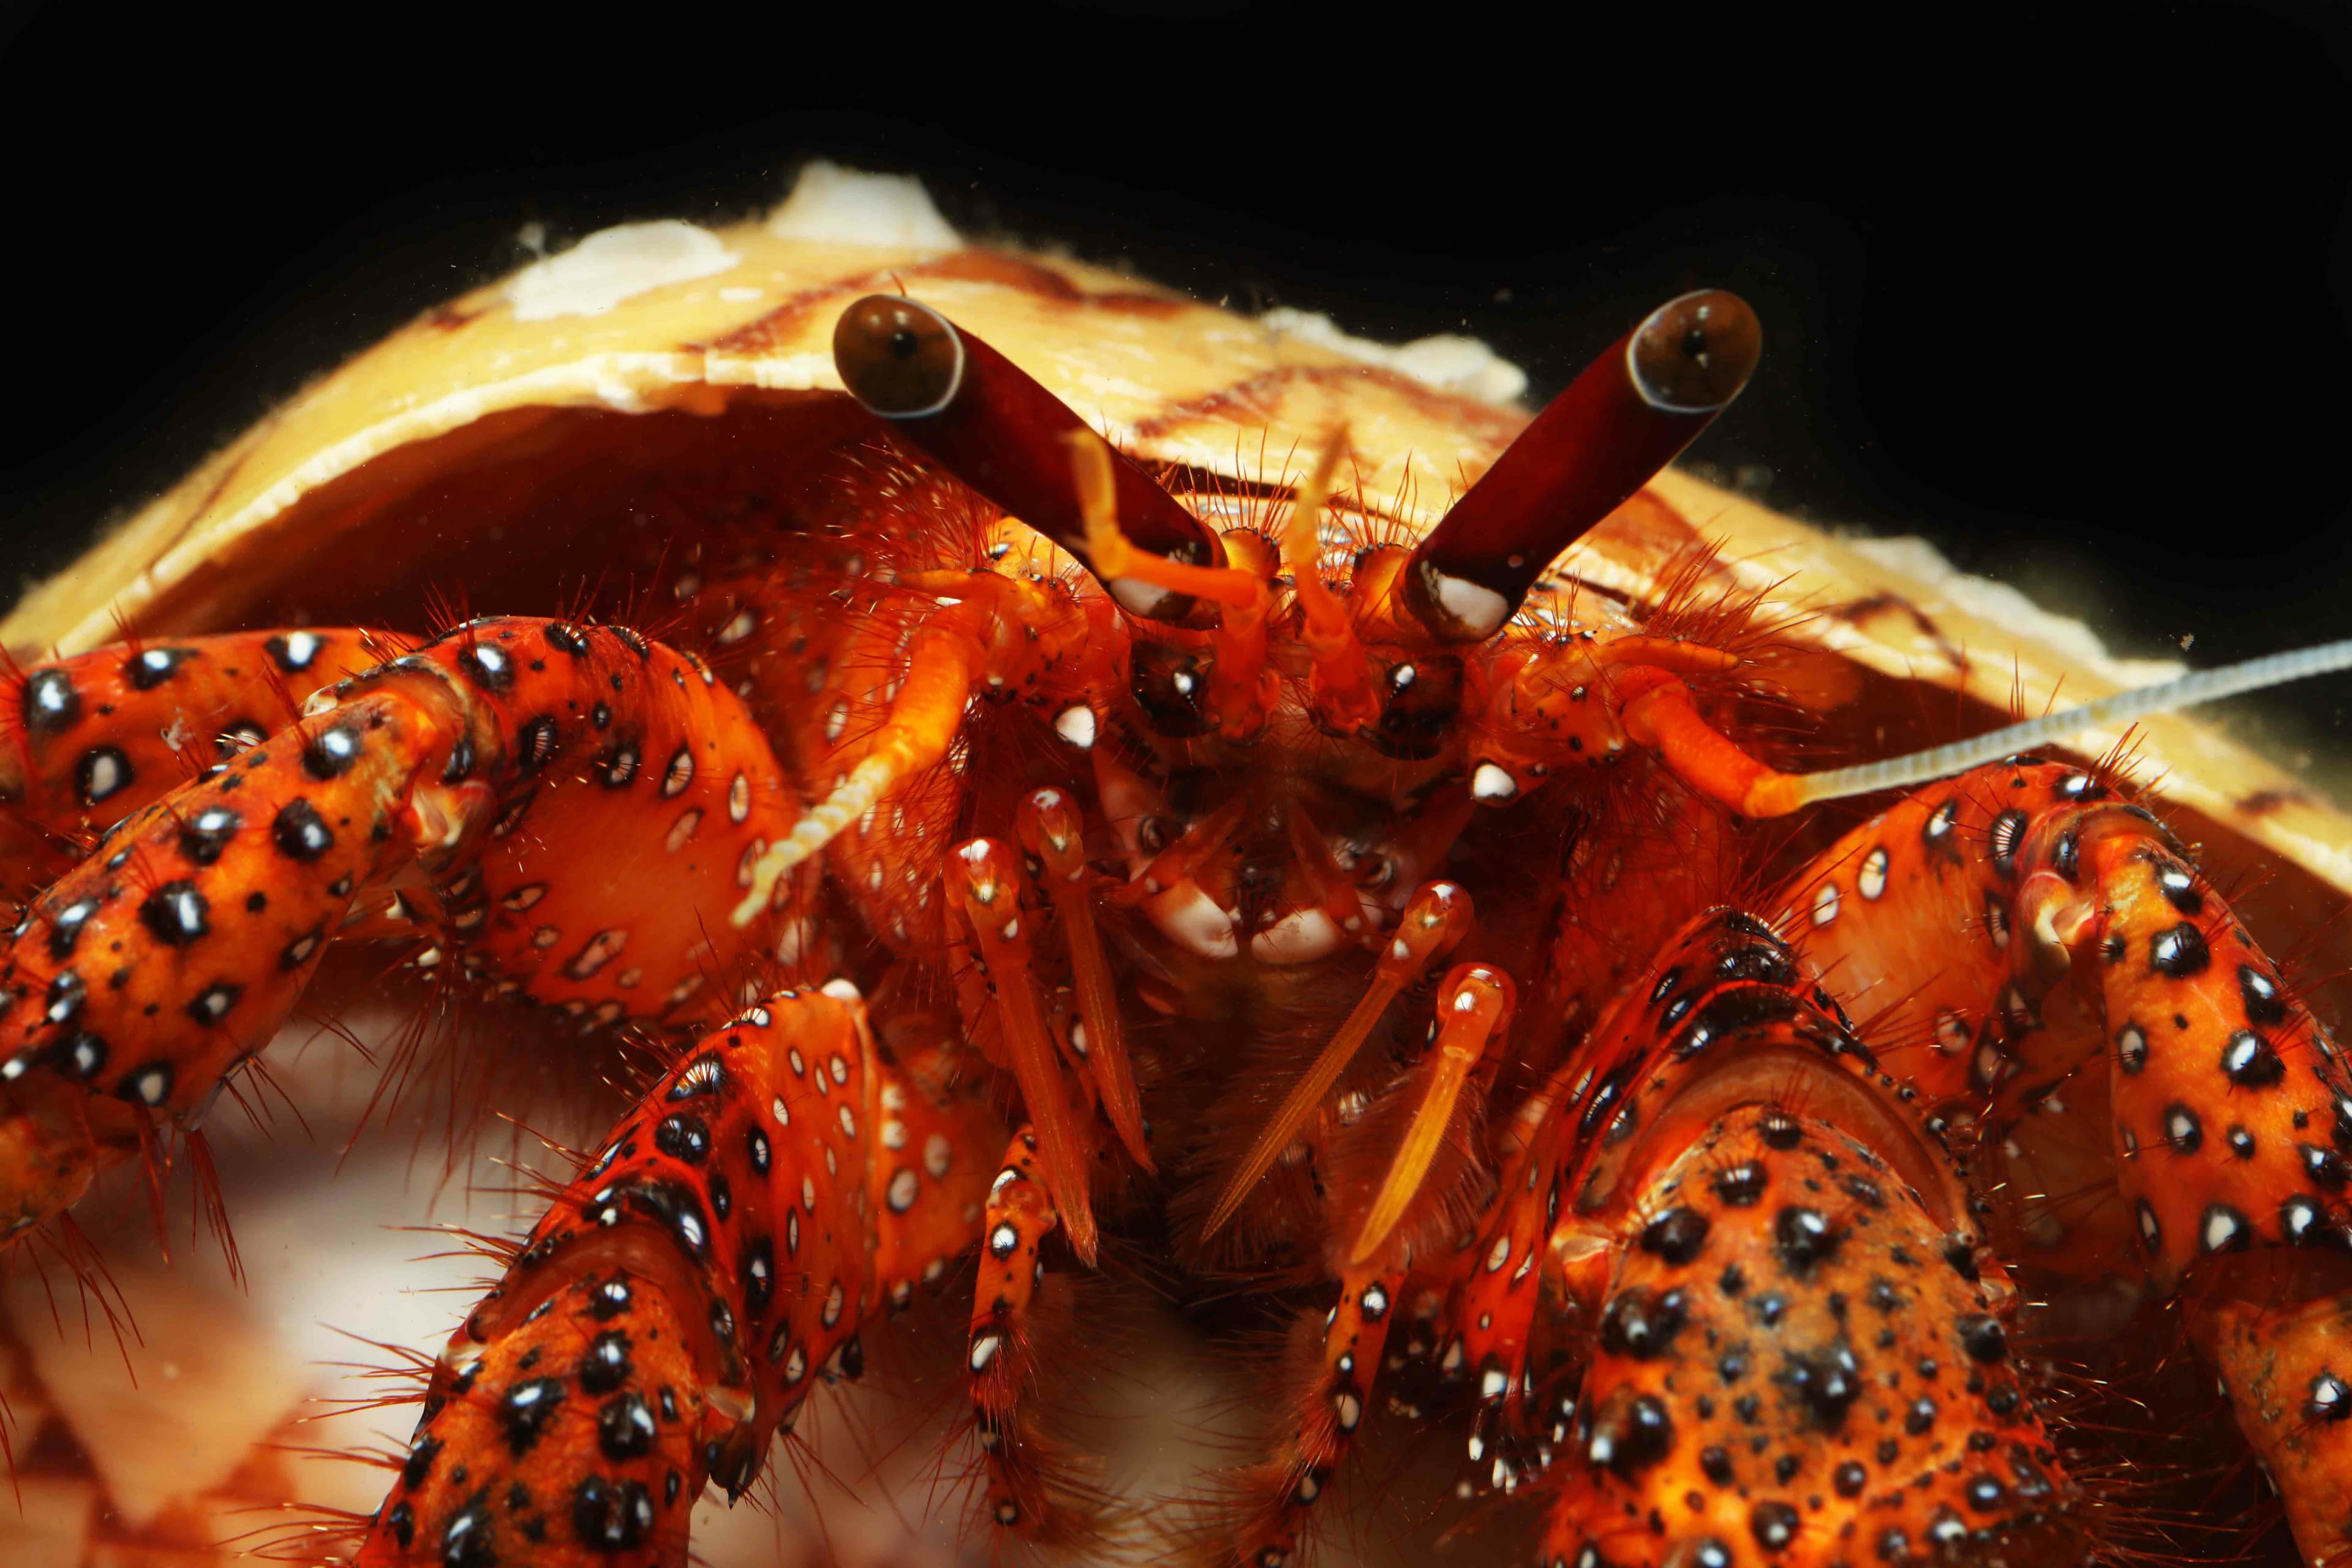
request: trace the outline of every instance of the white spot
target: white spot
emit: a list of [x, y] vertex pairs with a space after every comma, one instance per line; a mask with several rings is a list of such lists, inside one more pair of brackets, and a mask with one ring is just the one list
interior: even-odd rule
[[727, 272], [740, 261], [710, 231], [683, 221], [667, 219], [614, 226], [591, 235], [572, 249], [527, 268], [509, 281], [504, 290], [517, 321], [537, 321], [566, 316], [595, 316], [608, 313], [624, 301], [649, 290]]
[[1509, 772], [1492, 763], [1481, 763], [1474, 772], [1472, 788], [1474, 798], [1483, 803], [1498, 804], [1514, 799], [1519, 792], [1519, 784]]
[[1334, 1399], [1334, 1410], [1338, 1428], [1344, 1433], [1350, 1433], [1356, 1429], [1361, 1418], [1362, 1409], [1360, 1399], [1351, 1392], [1342, 1391]]
[[689, 808], [679, 816], [666, 837], [666, 849], [670, 853], [677, 853], [694, 835], [703, 816], [700, 808]]
[[904, 1121], [895, 1118], [887, 1118], [882, 1124], [881, 1140], [885, 1148], [894, 1151], [904, 1149], [908, 1138], [908, 1132]]
[[1508, 1260], [1511, 1249], [1511, 1242], [1508, 1235], [1497, 1237], [1487, 1257], [1486, 1263], [1486, 1272], [1498, 1272]]
[[731, 821], [740, 824], [747, 819], [750, 808], [750, 783], [745, 773], [738, 771], [730, 784], [728, 799], [729, 814]]
[[983, 1372], [992, 1362], [1002, 1346], [1002, 1337], [993, 1333], [985, 1333], [972, 1342], [969, 1354], [968, 1367], [974, 1373]]
[[835, 1280], [832, 1285], [821, 1310], [821, 1322], [823, 1327], [829, 1330], [835, 1326], [840, 1317], [845, 1302], [845, 1292], [839, 1281]]
[[854, 1138], [856, 1134], [856, 1120], [849, 1105], [845, 1101], [837, 1107], [837, 1120], [845, 1135]]
[[1857, 889], [1865, 900], [1875, 900], [1882, 897], [1886, 889], [1889, 867], [1889, 854], [1882, 845], [1872, 849], [1863, 861], [1857, 878]]
[[1458, 334], [1437, 334], [1394, 346], [1345, 333], [1327, 314], [1283, 307], [1263, 312], [1258, 321], [1265, 329], [1339, 353], [1360, 362], [1380, 365], [1436, 389], [1500, 405], [1513, 405], [1527, 390], [1528, 376], [1476, 339]]
[[86, 791], [89, 799], [94, 803], [104, 800], [118, 791], [126, 783], [121, 759], [112, 750], [96, 750], [89, 753]]
[[1054, 719], [1054, 727], [1057, 734], [1069, 744], [1080, 750], [1090, 750], [1097, 738], [1097, 723], [1096, 716], [1090, 707], [1080, 704], [1064, 710]]
[[949, 249], [961, 246], [961, 238], [940, 216], [919, 179], [911, 175], [874, 174], [845, 168], [829, 162], [814, 161], [803, 166], [788, 197], [767, 216], [768, 232], [782, 239], [834, 244]]
[[1835, 883], [1824, 882], [1817, 889], [1812, 901], [1811, 920], [1816, 928], [1830, 925], [1837, 917], [1840, 906], [1840, 894]]
[[893, 1213], [903, 1214], [912, 1206], [918, 1194], [919, 1182], [914, 1171], [908, 1168], [900, 1168], [893, 1173], [886, 1191], [886, 1201]]
[[802, 1185], [802, 1205], [803, 1210], [813, 1213], [816, 1197], [815, 1186], [812, 1178], [804, 1173]]

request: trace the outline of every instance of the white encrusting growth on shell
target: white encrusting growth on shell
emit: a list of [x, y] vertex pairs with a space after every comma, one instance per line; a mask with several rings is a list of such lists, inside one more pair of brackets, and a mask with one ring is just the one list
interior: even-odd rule
[[656, 289], [726, 273], [740, 259], [710, 230], [676, 219], [616, 226], [591, 235], [572, 249], [528, 267], [507, 282], [505, 292], [517, 321], [539, 321], [564, 316], [604, 316], [627, 300]]
[[896, 247], [954, 249], [962, 243], [958, 232], [941, 216], [918, 176], [855, 171], [821, 159], [803, 165], [788, 197], [769, 214], [764, 226], [777, 238], [824, 244], [884, 246]]

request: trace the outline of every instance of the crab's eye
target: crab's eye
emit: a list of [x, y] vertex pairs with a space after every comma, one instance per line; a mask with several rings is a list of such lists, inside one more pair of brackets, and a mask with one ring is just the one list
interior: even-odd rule
[[1712, 289], [1685, 294], [1658, 308], [1634, 331], [1627, 347], [1628, 365], [1636, 389], [1651, 405], [1672, 412], [1700, 413], [1720, 408], [1738, 395], [1756, 365], [1760, 351], [1760, 327], [1753, 311], [1740, 298], [1725, 290]]
[[965, 360], [963, 344], [954, 327], [936, 312], [909, 300], [876, 294], [855, 302], [839, 317], [834, 336], [834, 355], [845, 385], [869, 411], [888, 418], [911, 418], [940, 413], [954, 397], [961, 383]]
[[1163, 737], [1188, 738], [1206, 733], [1214, 726], [1206, 707], [1213, 658], [1156, 641], [1141, 641], [1133, 646], [1131, 692], [1152, 729]]
[[1381, 711], [1372, 742], [1386, 756], [1402, 760], [1426, 760], [1441, 751], [1460, 710], [1464, 681], [1464, 661], [1457, 656], [1430, 652], [1391, 667], [1385, 680]]

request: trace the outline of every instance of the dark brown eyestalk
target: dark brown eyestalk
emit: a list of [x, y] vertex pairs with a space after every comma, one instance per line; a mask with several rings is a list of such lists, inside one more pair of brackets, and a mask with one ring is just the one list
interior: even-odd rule
[[[836, 322], [833, 352], [845, 385], [861, 404], [976, 490], [1092, 567], [1068, 442], [1073, 434], [1094, 435], [1071, 409], [996, 351], [931, 309], [904, 298], [873, 294], [850, 304]], [[1119, 530], [1141, 550], [1195, 565], [1221, 565], [1223, 555], [1215, 536], [1134, 464], [1111, 449]], [[1189, 602], [1153, 584], [1116, 581], [1108, 585], [1128, 609], [1144, 616], [1179, 616]]]
[[1705, 290], [1682, 296], [1660, 307], [1603, 354], [1547, 406], [1419, 545], [1406, 569], [1402, 585], [1405, 605], [1433, 637], [1445, 644], [1482, 641], [1506, 626], [1532, 585], [1559, 553], [1626, 500], [1698, 435], [1744, 386], [1759, 355], [1761, 330], [1750, 307], [1728, 291]]

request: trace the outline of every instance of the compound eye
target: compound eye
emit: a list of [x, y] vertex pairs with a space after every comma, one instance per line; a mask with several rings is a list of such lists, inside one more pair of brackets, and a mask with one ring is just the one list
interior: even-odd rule
[[1154, 641], [1139, 641], [1133, 646], [1131, 692], [1155, 733], [1172, 738], [1191, 738], [1208, 733], [1215, 725], [1206, 707], [1213, 658]]
[[1738, 297], [1725, 290], [1705, 290], [1684, 295], [1658, 308], [1636, 329], [1627, 346], [1628, 366], [1635, 388], [1649, 405], [1668, 412], [1695, 414], [1714, 411], [1731, 402], [1744, 387], [1760, 355], [1760, 326], [1751, 308]]
[[1391, 667], [1386, 678], [1381, 713], [1370, 740], [1382, 755], [1400, 760], [1426, 760], [1438, 754], [1444, 748], [1459, 715], [1465, 678], [1464, 661], [1459, 656], [1432, 653], [1419, 655]]
[[834, 357], [845, 387], [871, 412], [894, 420], [938, 414], [953, 400], [962, 379], [965, 359], [962, 342], [954, 327], [937, 312], [903, 298], [876, 294], [854, 302], [839, 317], [834, 336]]

